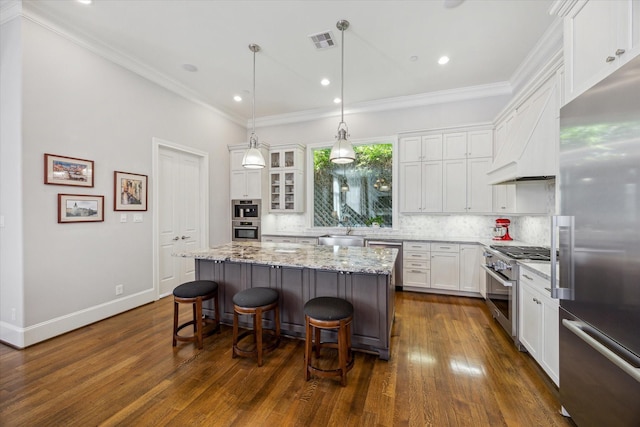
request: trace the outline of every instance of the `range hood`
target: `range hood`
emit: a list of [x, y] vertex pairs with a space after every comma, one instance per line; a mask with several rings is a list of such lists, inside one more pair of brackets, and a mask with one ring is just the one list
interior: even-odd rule
[[488, 173], [488, 184], [505, 184], [526, 181], [554, 179], [558, 169], [559, 121], [558, 93], [554, 78], [551, 78], [518, 108], [513, 119], [513, 123], [507, 134], [506, 141], [496, 154], [494, 161]]

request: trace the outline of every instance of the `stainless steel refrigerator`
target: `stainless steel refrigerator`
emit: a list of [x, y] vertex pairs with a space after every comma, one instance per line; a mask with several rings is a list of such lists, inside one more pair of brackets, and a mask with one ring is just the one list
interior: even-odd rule
[[552, 237], [552, 255], [557, 244], [560, 267], [558, 288], [552, 290], [552, 295], [560, 299], [560, 379], [559, 388], [561, 404], [578, 426], [640, 426], [640, 56], [636, 58], [562, 108], [560, 114], [560, 216], [553, 218]]

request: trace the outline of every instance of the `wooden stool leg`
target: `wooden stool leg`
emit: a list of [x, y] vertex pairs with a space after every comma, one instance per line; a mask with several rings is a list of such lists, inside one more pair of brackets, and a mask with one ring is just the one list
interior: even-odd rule
[[280, 337], [281, 332], [280, 329], [280, 316], [279, 305], [275, 307], [275, 318], [276, 326], [275, 324], [276, 334], [276, 338], [279, 339]]
[[198, 349], [203, 349], [203, 327], [202, 304], [202, 299], [203, 298], [199, 297], [196, 299], [195, 308], [194, 323], [195, 331], [197, 339], [197, 343]]
[[309, 367], [311, 364], [312, 345], [313, 337], [312, 339], [313, 329], [310, 323], [309, 316], [305, 316], [305, 331], [306, 329], [305, 338], [305, 351], [304, 355], [305, 369], [305, 379], [307, 382], [310, 378], [310, 374]]
[[217, 292], [214, 298], [214, 302], [215, 318], [217, 333], [220, 333], [220, 315], [219, 306], [218, 295]]
[[255, 328], [254, 328], [256, 340], [256, 345], [258, 364], [260, 368], [263, 364], [263, 347], [262, 324], [262, 309], [258, 308], [256, 311], [254, 320], [255, 324]]
[[176, 337], [178, 326], [178, 315], [179, 305], [174, 299], [174, 311], [173, 332], [173, 347], [175, 347], [177, 343]]
[[236, 358], [236, 353], [235, 349], [238, 342], [238, 325], [239, 321], [238, 318], [238, 314], [234, 309], [233, 320], [233, 343], [232, 354], [232, 358]]
[[347, 327], [344, 321], [340, 321], [340, 325], [338, 331], [338, 349], [339, 365], [341, 380], [341, 385], [346, 387], [347, 359], [347, 338], [346, 333]]
[[321, 328], [314, 326], [315, 330], [315, 349], [316, 357], [320, 357], [321, 337]]

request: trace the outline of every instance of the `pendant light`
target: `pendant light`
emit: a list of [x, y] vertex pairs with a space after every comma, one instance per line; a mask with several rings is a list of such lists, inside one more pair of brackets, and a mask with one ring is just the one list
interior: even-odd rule
[[264, 168], [266, 164], [263, 156], [258, 147], [258, 138], [255, 132], [255, 54], [261, 49], [259, 45], [250, 43], [249, 48], [253, 53], [253, 89], [252, 96], [253, 94], [252, 111], [252, 132], [249, 139], [249, 147], [245, 153], [242, 162], [242, 167], [249, 169], [259, 169]]
[[336, 141], [331, 149], [330, 160], [331, 162], [341, 164], [352, 163], [355, 159], [355, 152], [353, 146], [348, 140], [349, 137], [348, 128], [344, 120], [344, 32], [349, 26], [349, 22], [345, 20], [341, 20], [337, 22], [336, 27], [342, 32], [341, 55], [341, 120], [339, 124], [336, 137]]
[[346, 174], [346, 170], [344, 162], [343, 164], [343, 176], [342, 183], [340, 189], [340, 191], [344, 193], [349, 191], [350, 190], [347, 179]]

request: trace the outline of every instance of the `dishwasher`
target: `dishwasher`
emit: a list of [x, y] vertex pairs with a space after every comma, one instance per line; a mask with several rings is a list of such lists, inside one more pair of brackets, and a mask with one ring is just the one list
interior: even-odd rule
[[395, 284], [396, 290], [402, 290], [403, 282], [403, 261], [402, 252], [403, 246], [402, 241], [393, 241], [371, 240], [367, 240], [366, 246], [373, 248], [393, 248], [399, 250], [396, 258], [394, 271], [395, 279]]

